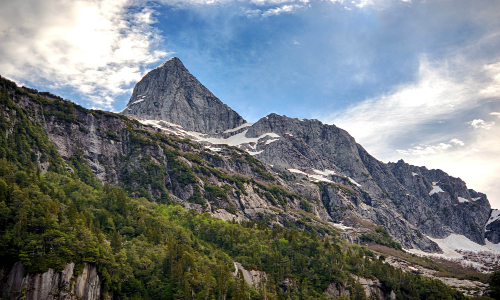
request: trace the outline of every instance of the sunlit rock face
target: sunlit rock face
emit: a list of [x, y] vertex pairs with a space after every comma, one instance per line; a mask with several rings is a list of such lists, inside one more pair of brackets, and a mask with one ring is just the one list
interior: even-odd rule
[[126, 107], [121, 113], [139, 118], [153, 120], [161, 120], [180, 125], [187, 130], [206, 133], [219, 133], [239, 126], [245, 123], [244, 119], [237, 113], [218, 99], [187, 70], [179, 59], [174, 57], [164, 63], [144, 76], [135, 86], [131, 97]]

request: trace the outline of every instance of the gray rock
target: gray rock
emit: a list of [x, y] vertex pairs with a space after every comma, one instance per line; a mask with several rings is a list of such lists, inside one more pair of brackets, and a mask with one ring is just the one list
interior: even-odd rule
[[9, 299], [19, 299], [22, 297], [27, 300], [99, 300], [101, 295], [101, 290], [99, 277], [95, 266], [85, 263], [82, 273], [76, 277], [73, 275], [75, 263], [67, 264], [62, 272], [57, 272], [52, 268], [43, 273], [24, 274], [24, 269], [21, 263], [17, 262], [13, 267], [6, 279], [2, 289], [3, 294], [2, 298]]
[[[421, 232], [436, 238], [443, 238], [452, 233], [463, 235], [476, 243], [484, 245], [485, 233], [483, 229], [490, 215], [491, 207], [485, 195], [467, 188], [466, 184], [459, 178], [455, 178], [440, 170], [429, 170], [424, 167], [418, 167], [407, 164], [401, 160], [396, 163], [389, 163], [388, 167], [404, 187], [418, 199], [418, 210], [412, 205], [413, 199], [409, 197], [400, 199], [399, 208], [408, 220], [419, 228]], [[440, 187], [434, 189], [439, 192], [433, 193], [434, 187]]]
[[164, 63], [144, 76], [135, 86], [131, 97], [126, 107], [121, 113], [127, 115], [144, 119], [161, 120], [180, 125], [191, 131], [211, 133], [221, 133], [228, 129], [232, 129], [246, 123], [242, 117], [218, 99], [189, 72], [178, 58], [174, 57]]
[[493, 243], [496, 244], [500, 243], [500, 219], [493, 222], [492, 222], [486, 226], [486, 231], [485, 235], [488, 240]]

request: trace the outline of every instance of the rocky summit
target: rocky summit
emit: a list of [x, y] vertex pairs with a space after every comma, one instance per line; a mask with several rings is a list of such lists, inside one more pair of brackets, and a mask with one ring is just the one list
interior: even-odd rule
[[220, 133], [228, 129], [234, 128], [246, 122], [241, 116], [219, 100], [189, 72], [178, 58], [174, 57], [164, 63], [144, 76], [135, 86], [131, 97], [122, 114], [153, 120], [162, 120], [183, 126], [186, 130], [208, 133]]

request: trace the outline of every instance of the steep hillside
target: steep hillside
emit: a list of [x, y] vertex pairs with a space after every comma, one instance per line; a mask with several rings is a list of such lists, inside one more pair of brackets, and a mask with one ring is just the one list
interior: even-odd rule
[[[0, 279], [2, 298], [22, 299], [326, 299], [341, 295], [345, 298], [363, 299], [367, 297], [399, 299], [466, 299], [464, 295], [442, 283], [394, 268], [377, 257], [367, 248], [342, 242], [333, 228], [309, 211], [318, 214], [318, 202], [287, 189], [287, 182], [251, 156], [228, 146], [217, 155], [204, 151], [195, 143], [159, 133], [148, 127], [114, 114], [88, 110], [56, 97], [45, 97], [33, 90], [17, 88], [13, 83], [0, 78], [0, 211]], [[243, 272], [233, 275], [235, 260], [248, 269], [261, 270], [265, 279], [252, 286], [245, 282]], [[224, 222], [211, 216], [182, 208], [176, 202], [202, 211], [242, 218], [254, 217], [253, 221]], [[339, 185], [339, 190], [351, 191], [346, 187]]]

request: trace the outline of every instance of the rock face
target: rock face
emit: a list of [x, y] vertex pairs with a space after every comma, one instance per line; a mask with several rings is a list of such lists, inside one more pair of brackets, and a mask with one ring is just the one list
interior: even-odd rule
[[[367, 299], [377, 299], [381, 300], [389, 298], [390, 299], [396, 299], [394, 292], [392, 291], [387, 295], [385, 295], [383, 286], [381, 282], [376, 278], [372, 279], [361, 277], [352, 274], [350, 275], [354, 280], [355, 282], [361, 285], [365, 293]], [[350, 288], [347, 284], [331, 283], [325, 291], [329, 296], [337, 298], [343, 296], [348, 297], [351, 295]]]
[[495, 244], [496, 244], [500, 243], [500, 220], [496, 220], [496, 221], [489, 223], [486, 227], [486, 238], [491, 242]]
[[235, 270], [234, 274], [232, 275], [236, 277], [239, 271], [241, 271], [245, 280], [249, 285], [254, 287], [258, 287], [261, 282], [266, 280], [268, 276], [266, 272], [257, 270], [247, 270], [238, 262], [234, 262]]
[[85, 263], [82, 273], [74, 277], [74, 263], [67, 264], [62, 272], [57, 272], [50, 268], [46, 273], [24, 274], [24, 269], [21, 263], [17, 262], [12, 269], [6, 279], [0, 278], [3, 285], [1, 290], [3, 291], [2, 299], [6, 299], [47, 300], [99, 300], [101, 295], [100, 282], [96, 267]]
[[133, 116], [144, 119], [162, 120], [183, 126], [187, 130], [206, 133], [221, 133], [226, 130], [238, 127], [246, 122], [241, 116], [219, 100], [187, 70], [179, 59], [174, 57], [164, 63], [144, 76], [135, 86], [131, 97], [126, 107], [121, 113], [125, 115]]
[[389, 163], [388, 167], [402, 185], [419, 200], [417, 208], [404, 198], [401, 199], [401, 203], [399, 207], [406, 219], [415, 224], [419, 224], [419, 229], [424, 233], [437, 238], [445, 238], [451, 233], [460, 234], [479, 244], [484, 244], [486, 231], [482, 230], [490, 215], [491, 208], [486, 195], [467, 188], [466, 184], [459, 178], [452, 177], [440, 170], [429, 170], [424, 167], [418, 167], [407, 164], [401, 160], [396, 163]]

